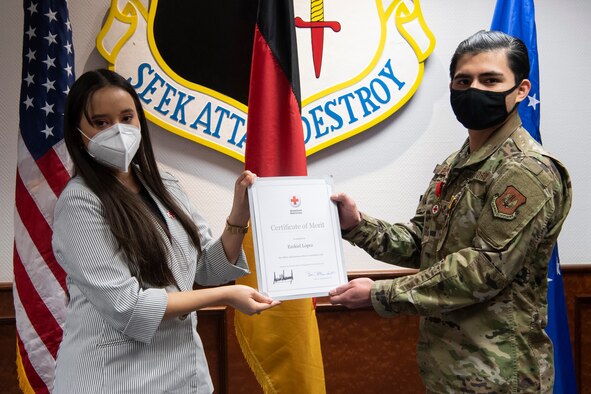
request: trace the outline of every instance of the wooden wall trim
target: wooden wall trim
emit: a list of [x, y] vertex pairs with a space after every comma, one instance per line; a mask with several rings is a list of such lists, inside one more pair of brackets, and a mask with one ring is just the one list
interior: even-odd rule
[[560, 264], [561, 271], [566, 272], [591, 272], [591, 263], [571, 263], [567, 264]]
[[[348, 271], [348, 277], [351, 279], [362, 277], [369, 277], [375, 280], [385, 279], [399, 277], [415, 273], [419, 270], [400, 267], [396, 267], [388, 270], [352, 270]], [[560, 267], [563, 272], [591, 272], [591, 263], [570, 263], [566, 264], [561, 264]], [[13, 282], [0, 282], [0, 292], [8, 291], [12, 291]]]
[[[348, 275], [349, 279], [353, 279], [361, 277], [368, 277], [374, 279], [374, 280], [389, 279], [412, 274], [419, 271], [415, 269], [398, 267], [390, 270], [362, 270], [348, 271]], [[561, 271], [566, 273], [577, 272], [591, 272], [591, 263], [570, 263], [568, 264], [560, 264]]]
[[14, 319], [15, 315], [14, 308], [14, 304], [12, 290], [12, 282], [2, 282], [0, 285], [0, 325], [15, 324]]
[[413, 274], [419, 271], [417, 269], [401, 268], [394, 268], [387, 270], [364, 270], [348, 271], [348, 276], [349, 280], [350, 280], [362, 277], [369, 277], [375, 280], [389, 279], [404, 276]]
[[0, 316], [0, 325], [15, 325], [16, 323], [15, 319], [16, 320], [14, 316]]
[[574, 299], [574, 336], [573, 340], [574, 344], [574, 355], [575, 371], [577, 382], [577, 387], [581, 389], [583, 382], [582, 374], [583, 370], [582, 364], [583, 362], [583, 349], [585, 346], [585, 342], [582, 336], [588, 331], [584, 328], [583, 315], [585, 306], [591, 305], [591, 294], [589, 295], [577, 295]]

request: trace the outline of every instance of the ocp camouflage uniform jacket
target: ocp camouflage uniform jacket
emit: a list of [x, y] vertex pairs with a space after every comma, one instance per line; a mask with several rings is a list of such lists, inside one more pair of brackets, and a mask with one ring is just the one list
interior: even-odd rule
[[342, 236], [377, 259], [405, 267], [420, 268], [418, 273], [400, 278], [375, 282], [371, 292], [372, 305], [379, 314], [391, 317], [400, 314], [420, 314], [421, 318], [417, 357], [423, 381], [429, 392], [454, 393], [480, 393], [551, 392], [554, 376], [552, 343], [544, 331], [547, 321], [547, 284], [548, 262], [562, 225], [571, 205], [571, 187], [569, 175], [562, 164], [543, 150], [522, 127], [520, 117], [515, 113], [474, 154], [469, 154], [468, 144], [435, 168], [434, 175], [410, 223], [393, 225], [362, 214], [362, 222]]

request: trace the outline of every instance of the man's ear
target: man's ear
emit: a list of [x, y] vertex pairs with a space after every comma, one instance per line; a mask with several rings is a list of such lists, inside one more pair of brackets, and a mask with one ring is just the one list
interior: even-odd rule
[[531, 90], [531, 83], [528, 79], [524, 79], [520, 84], [517, 89], [517, 94], [516, 101], [519, 102], [523, 101], [528, 95], [530, 90]]

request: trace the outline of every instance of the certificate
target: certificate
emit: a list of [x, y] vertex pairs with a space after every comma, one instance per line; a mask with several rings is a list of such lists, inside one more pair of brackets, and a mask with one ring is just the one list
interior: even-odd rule
[[248, 190], [259, 291], [274, 299], [281, 300], [326, 296], [329, 290], [348, 282], [343, 260], [340, 227], [336, 205], [330, 198], [332, 187], [331, 178], [294, 176], [292, 177], [258, 177]]

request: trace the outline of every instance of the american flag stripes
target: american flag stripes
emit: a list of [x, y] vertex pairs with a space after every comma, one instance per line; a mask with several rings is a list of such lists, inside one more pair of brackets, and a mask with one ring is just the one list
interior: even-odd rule
[[25, 0], [23, 4], [24, 10], [24, 23], [22, 75], [19, 109], [18, 161], [16, 179], [14, 227], [15, 235], [13, 264], [14, 274], [13, 290], [17, 331], [17, 367], [21, 389], [26, 393], [51, 393], [53, 381], [55, 362], [64, 324], [67, 295], [64, 272], [54, 258], [51, 245], [53, 210], [57, 198], [71, 176], [71, 165], [63, 140], [63, 113], [67, 94], [74, 79], [74, 58], [71, 29], [66, 0]]

